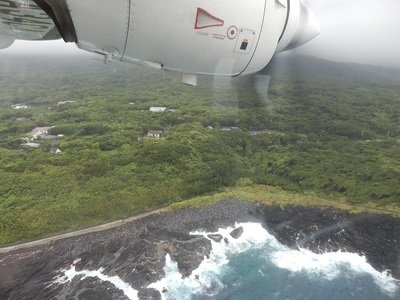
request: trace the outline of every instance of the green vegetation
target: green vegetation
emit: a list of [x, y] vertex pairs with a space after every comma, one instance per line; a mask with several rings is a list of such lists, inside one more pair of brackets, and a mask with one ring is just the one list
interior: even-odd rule
[[[0, 244], [8, 244], [100, 223], [205, 194], [213, 194], [237, 186], [236, 196], [243, 198], [253, 194], [253, 199], [272, 199], [273, 203], [291, 202], [297, 196], [300, 202], [324, 205], [324, 198], [334, 199], [353, 204], [399, 209], [400, 203], [400, 72], [363, 66], [331, 63], [310, 58], [303, 58], [292, 61], [276, 60], [272, 66], [272, 79], [268, 88], [266, 76], [258, 75], [240, 78], [221, 78], [201, 77], [197, 88], [182, 85], [179, 75], [169, 74], [165, 77], [145, 69], [115, 62], [106, 66], [82, 57], [32, 59], [0, 57]], [[34, 141], [41, 144], [36, 148], [21, 146], [31, 129], [44, 126], [54, 126], [47, 134], [64, 136], [49, 140], [40, 137]], [[175, 110], [158, 113], [149, 112], [150, 106], [163, 106]], [[161, 139], [147, 137], [148, 130], [163, 131]], [[11, 106], [20, 103], [27, 105], [28, 109], [15, 109]], [[233, 126], [242, 129], [225, 131], [219, 129], [224, 126]], [[49, 154], [53, 147], [60, 148], [62, 154]], [[264, 197], [270, 193], [276, 196]]]
[[282, 207], [290, 205], [293, 206], [314, 206], [338, 209], [348, 211], [352, 213], [368, 213], [389, 214], [400, 218], [400, 212], [395, 210], [399, 207], [387, 207], [384, 209], [376, 207], [373, 202], [366, 205], [353, 204], [346, 202], [345, 198], [327, 197], [318, 196], [313, 193], [308, 193], [302, 194], [283, 190], [279, 187], [275, 187], [262, 185], [252, 185], [250, 186], [227, 187], [225, 191], [211, 195], [200, 196], [184, 201], [171, 204], [168, 208], [168, 212], [187, 207], [193, 207], [197, 208], [205, 205], [209, 205], [217, 202], [222, 199], [233, 198], [248, 201], [255, 201], [267, 205], [276, 205]]

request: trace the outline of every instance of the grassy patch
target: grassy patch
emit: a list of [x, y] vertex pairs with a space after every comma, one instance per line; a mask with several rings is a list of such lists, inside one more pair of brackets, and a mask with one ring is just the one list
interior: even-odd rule
[[171, 211], [187, 207], [198, 207], [215, 203], [224, 198], [232, 198], [249, 201], [256, 201], [266, 205], [272, 205], [285, 206], [289, 205], [300, 206], [309, 206], [328, 207], [348, 211], [352, 213], [363, 213], [367, 212], [372, 213], [389, 214], [400, 217], [400, 208], [393, 205], [385, 207], [381, 207], [377, 208], [372, 202], [365, 205], [358, 205], [346, 203], [346, 199], [340, 198], [331, 198], [310, 194], [301, 194], [282, 190], [281, 188], [263, 185], [256, 185], [252, 186], [227, 188], [224, 192], [217, 193], [212, 195], [198, 197], [177, 203], [171, 204], [167, 209]]

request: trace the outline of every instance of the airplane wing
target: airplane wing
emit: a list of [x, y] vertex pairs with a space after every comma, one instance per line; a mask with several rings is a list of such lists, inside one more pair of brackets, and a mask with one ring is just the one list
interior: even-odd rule
[[35, 2], [28, 0], [0, 0], [0, 49], [9, 47], [16, 39], [27, 40], [53, 40], [60, 39], [61, 37], [58, 30], [53, 21]]

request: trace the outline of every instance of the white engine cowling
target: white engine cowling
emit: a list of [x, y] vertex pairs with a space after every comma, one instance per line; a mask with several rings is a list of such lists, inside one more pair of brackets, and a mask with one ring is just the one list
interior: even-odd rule
[[[145, 65], [190, 74], [211, 74], [235, 76], [257, 72], [266, 66], [280, 44], [280, 50], [312, 38], [319, 32], [316, 23], [308, 22], [304, 25], [298, 20], [303, 20], [305, 12], [310, 12], [301, 0], [255, 0], [248, 2], [221, 1], [217, 3], [213, 0], [188, 1], [184, 0], [167, 1], [163, 0], [66, 0], [76, 32], [78, 47], [88, 51], [100, 53], [125, 62], [141, 63]], [[305, 30], [309, 33], [305, 37], [299, 34]]]
[[239, 1], [191, 0], [12, 0], [6, 0], [1, 3], [0, 17], [3, 24], [9, 24], [0, 29], [0, 48], [8, 47], [16, 39], [31, 39], [35, 40], [52, 39], [62, 36], [66, 42], [76, 42], [80, 49], [104, 55], [105, 62], [115, 59], [125, 62], [138, 63], [151, 68], [178, 71], [184, 74], [184, 82], [195, 84], [195, 74], [210, 74], [235, 76], [254, 73], [264, 68], [277, 51], [283, 51], [300, 45], [311, 39], [319, 33], [318, 25], [314, 17], [302, 0], [253, 0], [249, 2]]

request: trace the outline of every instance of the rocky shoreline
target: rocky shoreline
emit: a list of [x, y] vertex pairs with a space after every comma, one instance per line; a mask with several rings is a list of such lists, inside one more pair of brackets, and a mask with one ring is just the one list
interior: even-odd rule
[[[343, 211], [313, 207], [292, 207], [266, 206], [258, 203], [231, 199], [224, 199], [215, 204], [198, 208], [184, 208], [173, 212], [154, 214], [120, 226], [116, 228], [50, 242], [44, 245], [0, 253], [0, 299], [128, 299], [123, 292], [110, 283], [106, 283], [95, 277], [90, 277], [80, 280], [82, 276], [74, 278], [72, 284], [58, 284], [53, 282], [64, 275], [62, 271], [74, 265], [76, 271], [103, 269], [102, 273], [112, 276], [117, 276], [137, 290], [140, 299], [160, 299], [161, 295], [158, 291], [146, 287], [160, 279], [164, 276], [165, 255], [167, 253], [176, 261], [182, 276], [188, 276], [211, 253], [211, 241], [201, 236], [189, 235], [190, 232], [202, 229], [209, 232], [215, 232], [222, 227], [234, 226], [236, 222], [259, 222], [282, 243], [294, 248], [307, 248], [315, 252], [336, 251], [348, 251], [365, 255], [369, 263], [379, 271], [389, 270], [393, 277], [400, 279], [400, 219], [386, 215], [368, 214], [353, 214]], [[232, 239], [240, 236], [242, 229], [238, 228], [231, 233]], [[221, 240], [216, 234], [213, 239]]]

